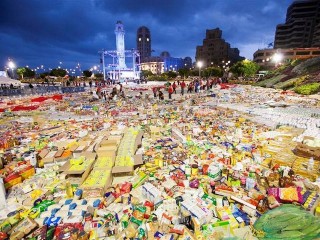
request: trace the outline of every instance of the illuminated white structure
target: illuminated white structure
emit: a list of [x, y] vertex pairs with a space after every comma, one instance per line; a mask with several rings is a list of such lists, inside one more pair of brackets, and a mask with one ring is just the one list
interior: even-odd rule
[[127, 68], [125, 62], [125, 50], [124, 35], [125, 33], [123, 25], [121, 21], [117, 21], [115, 30], [116, 38], [116, 44], [118, 63], [118, 67], [121, 69], [125, 69]]
[[[140, 79], [140, 55], [138, 51], [134, 49], [130, 50], [125, 50], [124, 34], [125, 34], [123, 23], [121, 21], [117, 21], [115, 30], [116, 40], [116, 50], [109, 50], [107, 51], [103, 50], [98, 52], [101, 54], [101, 61], [103, 68], [104, 79], [106, 80], [108, 78], [114, 80], [122, 81]], [[127, 67], [125, 59], [128, 57], [132, 57], [132, 68]], [[108, 56], [112, 57], [112, 65], [111, 63], [106, 66], [105, 60], [105, 56]]]

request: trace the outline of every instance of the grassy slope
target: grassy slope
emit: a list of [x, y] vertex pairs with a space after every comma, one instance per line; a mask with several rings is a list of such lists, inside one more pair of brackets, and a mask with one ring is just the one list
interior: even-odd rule
[[262, 80], [255, 85], [265, 87], [270, 87], [287, 90], [288, 89], [297, 89], [302, 86], [308, 86], [309, 83], [320, 82], [320, 58], [314, 58], [306, 60], [297, 62], [299, 64], [294, 64], [294, 68], [292, 63], [281, 67], [275, 70], [269, 74], [269, 78]]

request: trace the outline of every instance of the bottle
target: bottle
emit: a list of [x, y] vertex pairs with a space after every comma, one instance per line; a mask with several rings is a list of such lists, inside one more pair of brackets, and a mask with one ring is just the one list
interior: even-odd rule
[[73, 192], [72, 187], [69, 181], [67, 181], [66, 184], [66, 193], [68, 198], [73, 198]]
[[313, 157], [311, 157], [308, 162], [307, 170], [309, 171], [313, 171], [314, 165], [314, 161]]
[[188, 164], [186, 165], [185, 166], [185, 173], [186, 177], [190, 177], [191, 175], [191, 168]]

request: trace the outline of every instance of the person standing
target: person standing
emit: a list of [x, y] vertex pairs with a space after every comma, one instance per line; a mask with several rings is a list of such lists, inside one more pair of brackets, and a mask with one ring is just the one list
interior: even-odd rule
[[196, 93], [200, 90], [199, 89], [200, 84], [199, 80], [196, 80], [194, 87], [195, 94]]
[[172, 85], [173, 91], [176, 95], [176, 90], [177, 86], [175, 82], [174, 81]]
[[184, 80], [183, 80], [180, 85], [181, 89], [181, 93], [182, 97], [184, 94], [184, 90], [186, 86], [186, 84]]
[[172, 85], [170, 84], [168, 89], [169, 99], [172, 99], [172, 94], [174, 91]]
[[158, 91], [157, 87], [153, 87], [152, 89], [154, 96], [155, 99], [157, 96], [157, 91]]
[[192, 93], [193, 86], [191, 81], [188, 86], [188, 90], [187, 93]]
[[207, 89], [208, 92], [210, 88], [210, 79], [207, 79], [206, 85]]
[[159, 100], [164, 100], [164, 95], [160, 88], [159, 87], [158, 92]]

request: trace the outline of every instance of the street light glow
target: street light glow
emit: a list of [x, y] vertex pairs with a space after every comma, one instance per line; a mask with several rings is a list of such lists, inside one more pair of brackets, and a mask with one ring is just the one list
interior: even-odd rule
[[15, 69], [15, 65], [14, 62], [10, 60], [8, 63], [9, 68], [13, 69], [14, 67]]
[[203, 64], [200, 60], [199, 62], [198, 60], [197, 65], [199, 68], [199, 79], [201, 76], [201, 68]]
[[278, 63], [282, 61], [283, 57], [283, 55], [279, 53], [275, 53], [273, 56], [273, 61], [276, 63]]

